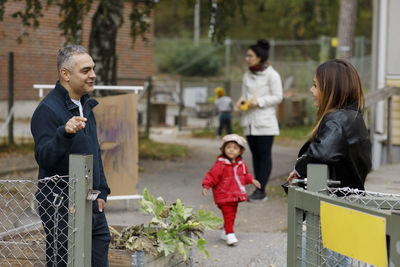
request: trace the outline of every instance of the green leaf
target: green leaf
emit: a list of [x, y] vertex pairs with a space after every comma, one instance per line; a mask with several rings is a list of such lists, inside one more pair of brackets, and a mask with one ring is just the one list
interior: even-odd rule
[[189, 260], [191, 246], [184, 246], [184, 252], [183, 257], [184, 255], [184, 261], [187, 262], [188, 262], [188, 258]]
[[120, 235], [120, 234], [116, 229], [109, 225], [108, 227], [110, 231], [111, 236], [114, 236], [119, 237]]
[[164, 198], [158, 197], [154, 203], [154, 214], [158, 217], [162, 217], [163, 212], [165, 208], [165, 201], [162, 199]]
[[185, 207], [184, 210], [184, 218], [185, 222], [191, 215], [192, 217], [193, 209], [192, 207], [191, 207]]
[[170, 255], [168, 254], [174, 253], [177, 245], [176, 244], [177, 240], [176, 239], [172, 239], [168, 233], [164, 230], [159, 230], [157, 233], [158, 252], [163, 252], [165, 256]]
[[198, 239], [196, 246], [200, 254], [204, 254], [202, 255], [205, 256], [208, 260], [209, 258], [209, 253], [205, 248], [206, 241], [204, 239], [200, 238], [201, 239]]
[[197, 215], [197, 219], [201, 226], [208, 230], [215, 230], [223, 221], [223, 220], [217, 217], [213, 216], [213, 212], [206, 212], [203, 210], [198, 210]]
[[164, 228], [167, 228], [167, 224], [162, 221], [163, 220], [156, 218], [158, 217], [153, 217], [150, 222], [150, 224], [154, 224], [159, 225]]
[[146, 201], [150, 201], [150, 199], [149, 194], [147, 188], [144, 188], [143, 191], [142, 196], [143, 194], [143, 199], [148, 200]]
[[154, 204], [150, 201], [145, 200], [143, 199], [142, 199], [139, 201], [140, 207], [142, 211], [143, 212], [147, 214], [155, 214], [155, 208]]
[[179, 254], [183, 255], [184, 253], [184, 246], [183, 242], [178, 242], [178, 244], [177, 249]]
[[192, 239], [189, 237], [184, 235], [180, 235], [179, 238], [185, 245], [191, 247], [192, 245]]

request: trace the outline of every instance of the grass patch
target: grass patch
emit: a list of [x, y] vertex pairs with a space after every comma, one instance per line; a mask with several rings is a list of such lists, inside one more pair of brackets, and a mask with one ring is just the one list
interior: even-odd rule
[[294, 147], [299, 147], [299, 148], [306, 142], [311, 126], [305, 125], [300, 125], [296, 126], [290, 126], [281, 127], [280, 130], [280, 135], [275, 137], [273, 142], [279, 145]]
[[193, 130], [192, 133], [192, 137], [199, 138], [215, 138], [216, 136], [215, 130], [211, 128], [204, 128], [206, 129]]
[[[216, 137], [216, 133], [218, 128], [212, 129], [214, 128], [206, 128], [202, 129], [192, 130], [192, 137], [197, 138], [214, 138]], [[243, 129], [240, 124], [240, 120], [238, 119], [232, 119], [232, 133], [235, 133], [241, 136], [243, 136]], [[226, 129], [223, 129], [222, 136], [224, 136], [228, 133], [226, 133]]]
[[12, 144], [14, 145], [2, 144], [0, 146], [0, 157], [9, 155], [14, 154], [22, 154], [33, 153], [34, 149], [34, 144], [32, 143], [25, 143], [23, 144]]
[[[280, 144], [285, 145], [285, 144], [290, 146], [295, 145], [299, 145], [305, 141], [312, 127], [308, 125], [298, 125], [296, 126], [286, 126], [280, 127], [280, 135], [275, 137], [273, 140]], [[216, 138], [216, 129], [210, 128], [205, 128], [203, 129], [192, 130], [192, 137], [199, 138]], [[238, 121], [234, 121], [232, 128], [233, 133], [236, 133], [243, 136], [243, 130]], [[226, 134], [225, 132], [221, 135], [223, 136]]]
[[[184, 158], [188, 156], [189, 150], [186, 146], [174, 144], [160, 143], [144, 137], [140, 136], [139, 139], [139, 159], [163, 159], [180, 158]], [[34, 143], [26, 143], [24, 144], [16, 144], [12, 145], [4, 144], [0, 144], [0, 157], [5, 157], [11, 155], [15, 155], [33, 153], [34, 149]]]
[[189, 152], [189, 148], [183, 145], [163, 143], [157, 142], [145, 137], [139, 137], [139, 159], [151, 159], [160, 160], [180, 158], [184, 158], [188, 156]]
[[303, 140], [307, 138], [307, 136], [311, 129], [311, 126], [307, 125], [301, 125], [297, 126], [293, 126], [289, 127], [290, 126], [281, 127], [280, 130], [280, 134], [277, 138], [281, 137], [282, 138], [288, 138], [296, 140]]

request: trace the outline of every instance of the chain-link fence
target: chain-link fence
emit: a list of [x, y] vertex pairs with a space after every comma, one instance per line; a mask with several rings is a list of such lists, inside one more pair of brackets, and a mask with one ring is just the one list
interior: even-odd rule
[[[171, 78], [179, 74], [187, 78], [192, 77], [204, 77], [203, 82], [208, 83], [213, 80], [221, 80], [225, 88], [229, 87], [229, 84], [241, 83], [243, 75], [248, 68], [245, 58], [246, 52], [249, 46], [255, 44], [257, 40], [228, 40], [222, 45], [215, 45], [203, 39], [198, 46], [194, 45], [192, 40], [184, 39], [158, 39], [155, 43], [155, 57], [157, 68], [160, 72], [168, 73]], [[308, 90], [312, 85], [313, 78], [316, 67], [323, 62], [335, 58], [335, 54], [336, 48], [332, 46], [332, 38], [323, 36], [319, 39], [311, 40], [270, 40], [269, 62], [280, 74], [286, 90], [290, 90], [298, 94], [308, 94]], [[358, 71], [363, 85], [367, 92], [370, 88], [371, 67], [371, 42], [363, 37], [356, 37], [355, 40], [352, 62]], [[231, 88], [230, 92], [232, 97], [240, 94], [240, 88]], [[187, 69], [194, 69], [191, 73], [181, 72]], [[206, 73], [202, 74], [201, 69], [207, 69]], [[239, 89], [239, 93], [235, 91]]]
[[[327, 266], [350, 267], [357, 266], [361, 267], [374, 266], [400, 266], [400, 232], [398, 228], [400, 217], [397, 212], [400, 208], [400, 195], [379, 193], [347, 188], [327, 188], [314, 192], [300, 188], [291, 187], [289, 191], [288, 242], [288, 266]], [[371, 248], [379, 243], [379, 251], [362, 250], [367, 246]], [[373, 237], [378, 240], [365, 242]], [[308, 182], [312, 179], [308, 168], [309, 177]], [[348, 237], [354, 235], [353, 239]]]
[[[67, 264], [68, 218], [68, 189], [73, 193], [69, 185], [67, 176], [54, 176], [43, 179], [38, 182], [30, 180], [4, 180], [0, 181], [1, 202], [2, 210], [0, 232], [1, 243], [0, 252], [3, 261], [11, 265], [16, 264], [26, 265], [29, 262], [32, 266], [45, 265], [47, 255], [47, 261], [52, 263], [55, 267], [59, 264]], [[35, 195], [36, 191], [41, 201], [36, 200]]]
[[[153, 79], [152, 103], [162, 107], [155, 107], [157, 119], [153, 121], [152, 125], [173, 125], [178, 121], [186, 121], [175, 117], [186, 116], [208, 119], [206, 123], [196, 123], [207, 128], [213, 128], [213, 107], [212, 103], [215, 98], [215, 87], [223, 87], [234, 102], [240, 98], [243, 74], [249, 69], [245, 60], [246, 52], [249, 46], [256, 43], [256, 40], [228, 40], [222, 45], [216, 45], [204, 40], [196, 47], [190, 39], [158, 39], [155, 43], [155, 59], [158, 71], [166, 74]], [[308, 91], [312, 86], [315, 71], [319, 64], [335, 57], [335, 49], [332, 45], [332, 37], [322, 37], [317, 40], [270, 40], [269, 62], [279, 73], [283, 82], [284, 100], [278, 108], [278, 118], [280, 125], [311, 124], [315, 119], [315, 111], [312, 96]], [[356, 37], [353, 56], [351, 61], [357, 69], [366, 93], [370, 89], [371, 65], [371, 42], [363, 37]], [[140, 113], [146, 108], [143, 100], [139, 107]], [[168, 110], [164, 111], [162, 105], [168, 104]]]
[[[57, 175], [41, 179], [23, 180], [0, 180], [0, 266], [88, 266], [86, 265], [76, 265], [80, 256], [76, 254], [77, 250], [82, 254], [83, 250], [80, 236], [87, 238], [88, 234], [84, 231], [89, 231], [89, 240], [91, 235], [91, 220], [85, 223], [90, 223], [90, 227], [78, 222], [88, 218], [84, 212], [89, 213], [91, 219], [91, 195], [87, 193], [91, 186], [91, 160], [85, 162], [84, 157], [92, 156], [78, 156], [72, 163], [73, 171], [66, 175], [61, 176]], [[89, 205], [81, 204], [87, 201]], [[90, 249], [86, 255], [91, 255]]]

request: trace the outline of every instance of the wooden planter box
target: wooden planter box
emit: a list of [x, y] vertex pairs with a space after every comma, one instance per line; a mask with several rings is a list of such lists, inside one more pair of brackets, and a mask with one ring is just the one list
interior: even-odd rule
[[[12, 240], [5, 238], [0, 239], [0, 266], [16, 266], [20, 267], [31, 266], [46, 266], [45, 243], [45, 236], [43, 231], [34, 230], [32, 231], [16, 233]], [[141, 251], [135, 252], [130, 252], [125, 250], [115, 249], [109, 249], [108, 257], [110, 267], [184, 267], [191, 266], [191, 259], [188, 264], [183, 261], [183, 257], [177, 253], [166, 256], [162, 253], [156, 256]], [[115, 226], [116, 230], [121, 230], [121, 226]]]
[[182, 267], [191, 266], [191, 263], [184, 263], [182, 256], [177, 253], [166, 256], [162, 253], [156, 256], [151, 255], [142, 251], [135, 252], [131, 252], [124, 250], [110, 249], [108, 254], [109, 264], [110, 267], [174, 267]]
[[[184, 263], [182, 255], [178, 253], [171, 254], [165, 257], [163, 252], [156, 256], [146, 253], [142, 251], [131, 252], [126, 250], [118, 249], [110, 249], [108, 254], [109, 264], [110, 267], [184, 267], [191, 266], [192, 259], [190, 258], [188, 263]], [[115, 226], [111, 226], [118, 231], [121, 232], [124, 227], [119, 225]]]

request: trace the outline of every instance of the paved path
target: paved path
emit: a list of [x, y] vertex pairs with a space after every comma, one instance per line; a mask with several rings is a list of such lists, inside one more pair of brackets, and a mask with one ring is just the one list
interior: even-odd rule
[[[236, 247], [227, 247], [219, 238], [220, 231], [208, 231], [205, 235], [210, 256], [209, 260], [202, 259], [194, 252], [194, 266], [284, 266], [286, 259], [287, 201], [281, 190], [280, 185], [292, 167], [294, 163], [299, 147], [288, 147], [273, 145], [273, 169], [267, 192], [269, 196], [268, 201], [252, 203], [241, 203], [239, 207], [235, 230], [240, 241]], [[216, 215], [220, 216], [220, 211], [216, 208], [210, 195], [206, 197], [201, 197], [201, 182], [205, 173], [212, 165], [218, 152], [219, 140], [188, 138], [177, 134], [174, 130], [158, 132], [151, 137], [156, 140], [164, 142], [179, 143], [190, 146], [191, 155], [187, 160], [164, 161], [144, 161], [139, 163], [146, 171], [140, 174], [140, 180], [138, 187], [140, 193], [146, 186], [154, 196], [162, 196], [169, 204], [179, 197], [185, 205], [192, 206], [196, 208], [214, 211]], [[366, 183], [366, 189], [370, 191], [400, 194], [400, 162], [390, 165], [384, 165], [380, 169], [369, 174]], [[148, 222], [148, 218], [137, 209], [138, 205], [134, 201], [128, 210], [117, 210], [118, 204], [109, 202], [110, 209], [106, 212], [110, 224], [128, 225]], [[7, 177], [20, 176], [19, 170], [26, 168], [31, 170], [35, 165], [33, 154], [22, 156], [16, 156], [5, 158], [0, 158], [0, 175]], [[251, 159], [249, 150], [245, 150], [244, 159], [251, 169]], [[36, 171], [31, 171], [28, 178], [36, 177]], [[253, 190], [253, 186], [247, 186], [248, 193]]]
[[[286, 260], [286, 247], [287, 203], [286, 198], [280, 188], [282, 177], [286, 177], [294, 163], [296, 156], [297, 148], [275, 146], [273, 150], [274, 158], [274, 166], [271, 177], [270, 187], [268, 188], [269, 200], [264, 202], [250, 203], [240, 203], [235, 226], [235, 231], [240, 241], [236, 247], [227, 247], [225, 243], [220, 240], [219, 236], [221, 231], [208, 231], [205, 236], [210, 254], [210, 260], [205, 260], [194, 253], [194, 266], [268, 266], [272, 263], [276, 266], [283, 266]], [[139, 191], [147, 187], [150, 193], [156, 196], [162, 196], [169, 204], [179, 198], [184, 204], [192, 207], [214, 211], [217, 216], [221, 217], [220, 211], [216, 207], [210, 194], [206, 197], [201, 196], [201, 183], [205, 174], [213, 164], [219, 152], [220, 140], [187, 138], [183, 136], [176, 138], [173, 133], [165, 133], [161, 135], [154, 135], [153, 139], [158, 141], [185, 144], [190, 147], [191, 155], [187, 160], [165, 161], [144, 161], [139, 163], [146, 171], [140, 176]], [[108, 212], [108, 219], [110, 224], [122, 224], [147, 223], [148, 217], [144, 216], [133, 206], [130, 211], [116, 211]], [[246, 149], [244, 159], [251, 169], [251, 160], [250, 151]], [[248, 186], [248, 193], [255, 189], [251, 186]]]
[[[210, 260], [204, 260], [194, 252], [194, 266], [284, 266], [286, 258], [287, 201], [280, 188], [281, 184], [294, 164], [299, 147], [288, 147], [273, 145], [273, 170], [267, 191], [269, 198], [267, 202], [245, 203], [240, 203], [235, 226], [235, 231], [240, 241], [236, 247], [228, 247], [219, 239], [220, 231], [210, 231], [206, 233], [205, 238], [208, 242], [207, 247], [210, 253]], [[202, 180], [206, 171], [210, 168], [214, 161], [221, 141], [209, 139], [196, 139], [183, 136], [176, 136], [176, 132], [172, 130], [151, 136], [157, 141], [184, 144], [190, 147], [191, 155], [188, 160], [164, 161], [145, 161], [140, 163], [145, 170], [141, 177], [139, 184], [139, 191], [146, 186], [153, 195], [164, 197], [169, 204], [179, 197], [184, 204], [201, 209], [212, 210], [220, 217], [220, 212], [215, 206], [210, 196], [202, 197], [200, 193]], [[400, 163], [381, 167], [380, 171], [372, 172], [367, 179], [367, 190], [400, 193], [400, 183], [396, 183], [397, 175], [400, 171]], [[114, 211], [108, 215], [110, 224], [121, 224], [146, 223], [149, 219], [133, 208], [129, 212], [123, 211]], [[251, 156], [248, 148], [243, 156], [251, 169]], [[253, 187], [247, 186], [248, 192], [252, 191]]]

